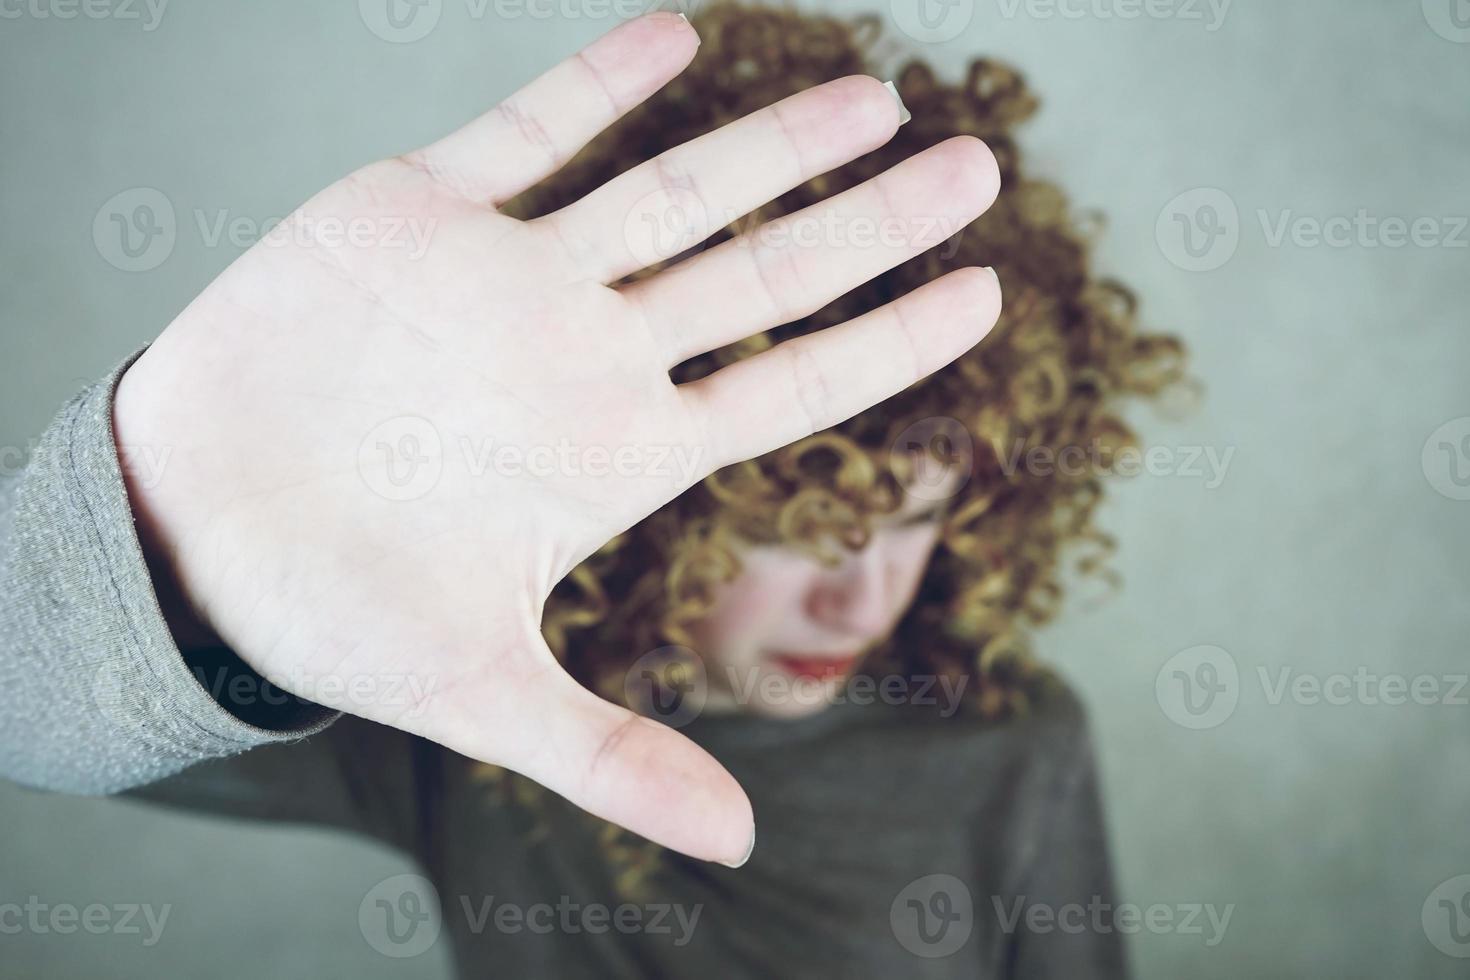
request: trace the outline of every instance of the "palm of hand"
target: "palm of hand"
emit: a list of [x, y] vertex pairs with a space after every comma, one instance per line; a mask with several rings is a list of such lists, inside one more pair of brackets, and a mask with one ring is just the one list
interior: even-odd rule
[[[215, 632], [259, 673], [300, 696], [430, 738], [465, 754], [519, 770], [596, 813], [688, 854], [730, 861], [747, 849], [750, 805], [729, 775], [689, 740], [587, 693], [561, 670], [539, 635], [540, 609], [552, 587], [583, 558], [717, 467], [771, 449], [861, 410], [963, 352], [995, 318], [994, 276], [953, 274], [853, 323], [787, 345], [693, 385], [674, 386], [667, 371], [685, 357], [797, 316], [922, 248], [917, 245], [852, 256], [830, 247], [763, 260], [759, 249], [723, 246], [631, 288], [606, 285], [677, 245], [641, 240], [642, 220], [688, 190], [668, 186], [669, 161], [636, 169], [561, 214], [524, 223], [499, 214], [493, 206], [542, 174], [472, 180], [464, 161], [487, 140], [518, 108], [418, 153], [369, 166], [321, 193], [211, 285], [125, 375], [117, 406], [120, 441], [155, 443], [168, 454], [161, 480], [135, 493], [141, 523], [152, 525], [190, 599]], [[687, 29], [658, 15], [628, 24], [528, 88], [518, 99], [531, 107], [600, 58], [603, 90], [648, 94], [693, 53]], [[855, 213], [897, 204], [973, 218], [995, 192], [924, 191], [940, 171], [974, 171], [977, 150], [945, 144], [836, 199]], [[837, 162], [892, 134], [894, 108], [865, 80], [842, 80], [785, 101], [785, 116], [831, 113], [821, 99], [867, 108], [868, 123], [846, 122], [846, 144], [826, 150]], [[791, 142], [794, 130], [769, 110], [743, 120], [744, 138]], [[685, 147], [683, 172], [713, 166], [723, 131]], [[815, 149], [796, 147], [786, 185], [826, 168]], [[980, 305], [980, 316], [918, 343], [912, 323], [952, 320]], [[628, 58], [640, 30], [674, 49], [661, 60]], [[782, 188], [754, 187], [736, 205], [747, 210]], [[733, 314], [750, 300], [741, 282], [766, 296], [757, 314]], [[692, 184], [717, 197], [718, 172]]]

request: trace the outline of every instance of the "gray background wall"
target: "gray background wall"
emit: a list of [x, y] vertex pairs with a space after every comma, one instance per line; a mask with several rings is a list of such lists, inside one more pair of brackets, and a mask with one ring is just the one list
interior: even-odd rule
[[[957, 0], [937, 22], [953, 38], [914, 46], [951, 71], [982, 51], [1022, 67], [1047, 101], [1026, 135], [1033, 165], [1110, 218], [1100, 265], [1139, 288], [1148, 321], [1186, 336], [1209, 397], [1183, 420], [1143, 414], [1138, 421], [1165, 451], [1152, 471], [1116, 488], [1105, 519], [1121, 538], [1122, 595], [1072, 610], [1041, 644], [1078, 682], [1093, 706], [1124, 899], [1138, 904], [1235, 906], [1223, 942], [1175, 931], [1132, 938], [1141, 976], [1465, 976], [1463, 954], [1430, 892], [1470, 868], [1470, 706], [1447, 697], [1468, 668], [1470, 559], [1470, 411], [1470, 247], [1456, 217], [1470, 215], [1470, 29], [1465, 0], [1238, 0], [1220, 13], [1201, 0], [1154, 0], [1140, 17], [1128, 0]], [[443, 0], [439, 25], [418, 43], [392, 44], [370, 32], [353, 2], [175, 3], [149, 31], [148, 20], [37, 17], [65, 0], [35, 0], [0, 19], [0, 444], [11, 467], [63, 399], [155, 333], [241, 249], [205, 241], [194, 216], [270, 218], [358, 163], [422, 142], [467, 118], [610, 24], [595, 3], [560, 0], [573, 17], [475, 17], [469, 0]], [[323, 834], [229, 826], [107, 802], [60, 799], [0, 786], [0, 901], [172, 903], [172, 917], [156, 946], [127, 935], [0, 935], [0, 976], [444, 976], [442, 949], [410, 962], [380, 958], [357, 933], [356, 908], [366, 888], [402, 866], [395, 855]], [[147, 274], [119, 271], [93, 243], [93, 219], [113, 195], [139, 186], [163, 190], [180, 216], [172, 253]], [[1419, 243], [1392, 248], [1393, 230], [1362, 225], [1337, 246], [1311, 240], [1311, 222], [1362, 213], [1373, 219], [1421, 220]], [[1347, 674], [1346, 704], [1277, 692], [1283, 670], [1321, 682]], [[1437, 703], [1383, 704], [1394, 676], [1438, 687]], [[1190, 457], [1207, 450], [1230, 462], [1218, 481]], [[1207, 679], [1222, 685], [1213, 702], [1178, 678]], [[1273, 235], [1284, 217], [1299, 234]]]

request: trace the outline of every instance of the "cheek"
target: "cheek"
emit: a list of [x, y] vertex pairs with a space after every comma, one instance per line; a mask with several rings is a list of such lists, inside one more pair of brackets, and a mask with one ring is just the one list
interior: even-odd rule
[[717, 596], [715, 608], [702, 622], [700, 632], [707, 639], [722, 641], [762, 633], [771, 623], [788, 621], [793, 610], [799, 609], [813, 573], [809, 562], [794, 561], [784, 556], [764, 556], [757, 554], [745, 557], [743, 570], [736, 578], [722, 586]]
[[891, 543], [888, 558], [891, 579], [901, 599], [906, 601], [921, 579], [933, 555], [938, 538], [938, 532], [929, 528], [922, 531], [903, 535]]

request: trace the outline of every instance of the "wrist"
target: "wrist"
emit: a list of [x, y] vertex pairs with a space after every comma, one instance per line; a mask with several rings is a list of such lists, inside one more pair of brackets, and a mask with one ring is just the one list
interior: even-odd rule
[[[223, 642], [191, 598], [180, 574], [176, 548], [168, 530], [167, 511], [160, 492], [167, 460], [166, 447], [149, 424], [139, 366], [143, 358], [128, 367], [118, 382], [112, 404], [112, 434], [137, 538], [148, 569], [159, 607], [181, 652], [222, 646]], [[145, 459], [150, 465], [139, 465]]]

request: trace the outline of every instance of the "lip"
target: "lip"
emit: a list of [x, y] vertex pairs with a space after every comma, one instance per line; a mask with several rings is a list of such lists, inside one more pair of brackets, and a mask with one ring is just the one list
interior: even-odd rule
[[837, 655], [814, 655], [780, 652], [771, 655], [770, 659], [782, 671], [796, 678], [826, 681], [844, 676], [850, 672], [860, 659], [860, 655], [856, 653]]

